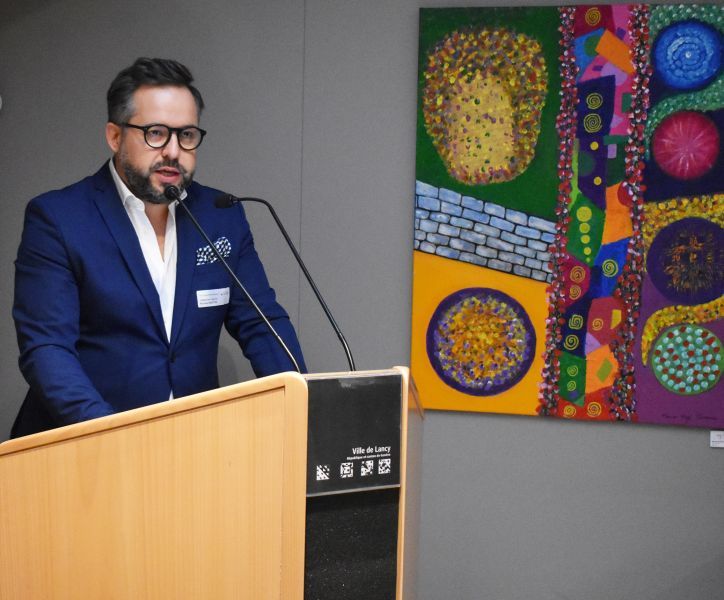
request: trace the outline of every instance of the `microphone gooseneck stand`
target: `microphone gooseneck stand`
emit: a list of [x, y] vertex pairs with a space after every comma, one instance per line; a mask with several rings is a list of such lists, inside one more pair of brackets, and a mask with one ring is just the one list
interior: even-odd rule
[[288, 356], [297, 372], [301, 373], [300, 367], [292, 353], [288, 347], [277, 332], [244, 286], [206, 233], [181, 197], [181, 191], [175, 186], [171, 185], [166, 187], [164, 191], [165, 197], [171, 201], [176, 201], [183, 209], [209, 246], [216, 257], [221, 263], [232, 278], [236, 285], [243, 293], [267, 328], [271, 332]]
[[215, 204], [217, 208], [229, 208], [235, 203], [253, 202], [262, 204], [266, 206], [270, 212], [290, 249], [307, 280], [344, 349], [351, 372], [356, 370], [355, 364], [348, 344], [338, 325], [304, 263], [272, 205], [264, 199], [252, 197], [236, 197], [230, 194], [223, 194], [216, 198]]

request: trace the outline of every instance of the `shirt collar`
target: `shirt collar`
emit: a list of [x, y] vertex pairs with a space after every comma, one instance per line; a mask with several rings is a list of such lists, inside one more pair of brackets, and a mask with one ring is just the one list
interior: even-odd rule
[[[118, 193], [125, 207], [128, 207], [134, 204], [143, 203], [143, 201], [135, 196], [128, 188], [125, 183], [121, 178], [116, 169], [114, 164], [113, 157], [109, 161], [109, 166], [112, 177]], [[181, 193], [180, 200], [185, 200], [187, 196], [187, 192], [184, 188]], [[174, 209], [178, 201], [175, 200], [169, 204], [169, 209]]]

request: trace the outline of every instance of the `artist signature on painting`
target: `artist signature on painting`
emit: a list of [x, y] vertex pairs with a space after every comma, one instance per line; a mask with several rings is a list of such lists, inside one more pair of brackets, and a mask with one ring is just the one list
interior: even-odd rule
[[676, 415], [668, 413], [662, 413], [661, 416], [664, 420], [672, 421], [690, 423], [693, 419], [697, 422], [708, 421], [715, 421], [718, 419], [714, 416], [701, 414], [702, 413], [697, 413], [693, 415], [688, 413]]

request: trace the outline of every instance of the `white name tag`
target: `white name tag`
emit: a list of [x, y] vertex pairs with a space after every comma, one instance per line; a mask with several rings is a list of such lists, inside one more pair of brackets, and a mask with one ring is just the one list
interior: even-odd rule
[[209, 290], [200, 290], [196, 291], [197, 299], [197, 306], [201, 308], [211, 307], [229, 304], [230, 294], [230, 288], [226, 287], [226, 288], [213, 289]]

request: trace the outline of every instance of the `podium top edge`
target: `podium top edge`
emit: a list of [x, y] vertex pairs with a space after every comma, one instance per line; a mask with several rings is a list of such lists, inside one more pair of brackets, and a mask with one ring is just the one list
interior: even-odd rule
[[375, 370], [353, 371], [327, 372], [304, 374], [303, 376], [305, 380], [310, 381], [325, 379], [358, 378], [363, 377], [389, 376], [391, 375], [404, 376], [404, 373], [400, 370], [396, 368], [390, 368], [388, 369]]
[[116, 429], [127, 427], [151, 420], [163, 418], [173, 414], [195, 410], [207, 406], [242, 399], [247, 396], [284, 388], [295, 388], [303, 391], [306, 399], [306, 382], [298, 372], [284, 372], [230, 385], [187, 396], [147, 405], [106, 416], [51, 429], [5, 441], [0, 444], [0, 458], [14, 453]]

